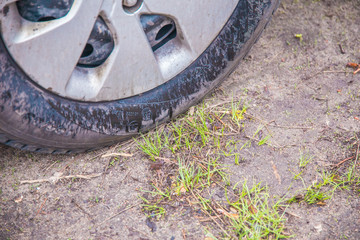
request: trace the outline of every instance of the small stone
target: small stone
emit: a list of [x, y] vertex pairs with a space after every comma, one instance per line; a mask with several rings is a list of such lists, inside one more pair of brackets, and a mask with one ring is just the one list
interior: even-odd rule
[[146, 222], [146, 224], [151, 230], [151, 232], [155, 232], [157, 229], [156, 224], [153, 222], [152, 222], [150, 218], [147, 218], [145, 222]]
[[13, 200], [17, 203], [19, 203], [23, 200], [23, 196], [22, 195], [18, 197]]
[[314, 225], [314, 227], [319, 234], [323, 229], [322, 230], [322, 225], [320, 224], [316, 225]]

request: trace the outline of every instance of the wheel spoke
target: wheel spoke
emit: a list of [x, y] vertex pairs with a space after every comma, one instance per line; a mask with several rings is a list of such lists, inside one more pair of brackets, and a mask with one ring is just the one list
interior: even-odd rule
[[12, 21], [12, 23], [5, 24], [5, 26], [11, 26], [6, 29], [2, 29], [9, 50], [18, 63], [23, 69], [27, 73], [37, 82], [42, 86], [46, 88], [56, 89], [57, 93], [64, 94], [65, 87], [72, 73], [76, 66], [99, 13], [103, 1], [93, 0], [83, 0], [81, 1], [76, 1], [70, 11], [65, 17], [55, 20], [47, 22], [30, 22], [23, 19], [20, 16], [16, 17], [17, 11], [15, 4], [11, 5], [8, 17], [2, 21]]
[[146, 0], [144, 3], [146, 7], [142, 10], [143, 13], [167, 15], [175, 20], [180, 33], [181, 33], [189, 45], [194, 54], [197, 55], [201, 54], [206, 48], [210, 42], [214, 39], [222, 28], [224, 24], [230, 16], [239, 0], [158, 0]]
[[[113, 97], [126, 97], [144, 92], [157, 86], [164, 82], [162, 74], [150, 45], [140, 23], [139, 16], [126, 14], [122, 9], [121, 6], [116, 6], [120, 9], [115, 8], [112, 16], [108, 16], [116, 36], [115, 41], [115, 48], [106, 63], [103, 67], [101, 77], [102, 77], [103, 85], [101, 91], [97, 97], [101, 99], [113, 99]], [[114, 93], [114, 89], [118, 89], [120, 91], [115, 91], [116, 96], [112, 96]]]

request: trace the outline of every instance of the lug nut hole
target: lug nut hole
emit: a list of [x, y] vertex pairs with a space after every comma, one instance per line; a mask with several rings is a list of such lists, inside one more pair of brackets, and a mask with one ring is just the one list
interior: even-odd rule
[[82, 58], [90, 56], [93, 52], [94, 50], [93, 46], [90, 44], [86, 44], [86, 45], [82, 54], [81, 57]]
[[168, 35], [170, 32], [174, 27], [172, 24], [168, 24], [164, 26], [160, 29], [155, 38], [155, 40], [159, 40]]

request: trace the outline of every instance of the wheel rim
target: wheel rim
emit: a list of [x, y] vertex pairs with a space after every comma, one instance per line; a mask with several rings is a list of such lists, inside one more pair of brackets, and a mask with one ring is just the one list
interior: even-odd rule
[[[24, 0], [19, 3], [15, 1], [6, 1], [6, 5], [0, 3], [2, 10], [0, 16], [2, 37], [9, 52], [17, 63], [31, 79], [44, 88], [63, 97], [84, 101], [109, 101], [137, 95], [152, 89], [166, 82], [178, 74], [193, 62], [210, 44], [218, 34], [235, 8], [238, 0], [221, 1], [217, 0], [185, 0], [181, 1], [171, 0], [126, 0], [122, 1], [110, 0], [65, 0], [61, 1], [29, 0]], [[46, 4], [33, 9], [42, 9], [42, 11], [30, 9], [35, 4]]]

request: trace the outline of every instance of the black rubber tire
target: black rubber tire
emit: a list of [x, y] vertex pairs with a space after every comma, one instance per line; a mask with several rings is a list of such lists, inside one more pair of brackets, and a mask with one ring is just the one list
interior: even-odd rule
[[10, 56], [1, 38], [0, 41], [0, 142], [10, 146], [26, 150], [50, 153], [61, 153], [80, 152], [112, 144], [129, 138], [140, 132], [146, 131], [152, 128], [157, 124], [164, 122], [185, 111], [192, 105], [198, 102], [227, 76], [229, 75], [254, 44], [269, 21], [280, 0], [240, 0], [232, 15], [217, 37], [199, 58], [181, 73], [161, 86], [140, 95], [124, 99], [109, 102], [89, 103], [71, 100], [55, 95], [43, 89], [33, 82], [17, 65]]

